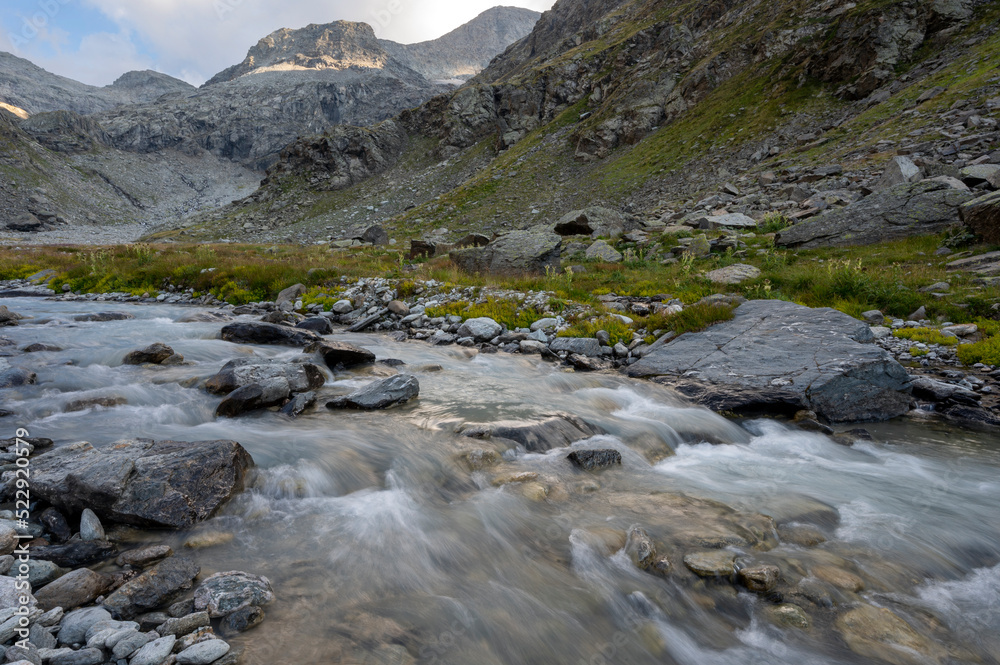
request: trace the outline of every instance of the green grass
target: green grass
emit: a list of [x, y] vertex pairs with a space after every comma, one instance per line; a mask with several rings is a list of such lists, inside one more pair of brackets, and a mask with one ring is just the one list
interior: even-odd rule
[[655, 314], [641, 320], [642, 327], [651, 332], [656, 330], [671, 331], [678, 335], [690, 332], [698, 332], [716, 323], [730, 320], [734, 318], [733, 307], [723, 304], [695, 304], [685, 308], [680, 313], [666, 314]]
[[485, 302], [471, 303], [464, 301], [460, 301], [429, 308], [425, 311], [428, 317], [438, 317], [454, 315], [460, 316], [464, 320], [475, 318], [488, 317], [512, 330], [516, 328], [526, 328], [539, 319], [544, 317], [544, 313], [534, 307], [525, 306], [516, 301], [488, 298]]
[[601, 317], [588, 319], [574, 323], [566, 329], [558, 333], [558, 337], [594, 337], [598, 331], [606, 331], [610, 337], [610, 342], [612, 346], [620, 342], [626, 345], [630, 344], [633, 338], [633, 328], [616, 317], [608, 315]]
[[973, 344], [960, 345], [957, 349], [957, 355], [960, 361], [966, 365], [972, 365], [976, 363], [982, 363], [990, 365], [1000, 365], [1000, 335], [994, 335]]
[[932, 328], [904, 328], [894, 331], [893, 335], [898, 338], [929, 344], [934, 344], [952, 346], [958, 344], [958, 338], [944, 335], [939, 330]]

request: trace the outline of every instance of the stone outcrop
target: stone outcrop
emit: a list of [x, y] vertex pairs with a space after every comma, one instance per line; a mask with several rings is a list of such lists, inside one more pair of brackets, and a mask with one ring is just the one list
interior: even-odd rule
[[959, 213], [962, 220], [973, 232], [982, 237], [983, 241], [990, 244], [1000, 244], [1000, 191], [989, 193], [966, 202], [960, 206]]
[[484, 247], [475, 247], [453, 250], [449, 255], [452, 261], [464, 271], [472, 273], [507, 274], [528, 273], [537, 274], [559, 269], [562, 240], [557, 234], [538, 231], [514, 231], [499, 237]]
[[[32, 491], [34, 496], [71, 513], [89, 508], [102, 518], [114, 522], [144, 526], [185, 528], [212, 516], [218, 508], [244, 487], [244, 479], [253, 462], [246, 450], [234, 441], [177, 442], [136, 439], [122, 441], [107, 447], [96, 448], [87, 443], [63, 446], [33, 459]], [[3, 480], [8, 484], [8, 471]]]
[[748, 394], [778, 390], [792, 408], [810, 409], [832, 422], [884, 420], [901, 415], [908, 410], [911, 402], [911, 381], [904, 368], [887, 352], [871, 343], [874, 339], [868, 325], [830, 308], [812, 309], [788, 302], [767, 300], [747, 302], [737, 308], [733, 320], [715, 325], [700, 333], [687, 333], [647, 354], [626, 371], [632, 377], [672, 377], [709, 385], [716, 384]]
[[780, 232], [775, 243], [783, 246], [808, 248], [834, 246], [866, 245], [910, 236], [938, 233], [959, 222], [958, 207], [971, 199], [971, 194], [939, 181], [923, 181], [915, 183], [902, 184], [872, 195], [846, 207], [793, 226]]

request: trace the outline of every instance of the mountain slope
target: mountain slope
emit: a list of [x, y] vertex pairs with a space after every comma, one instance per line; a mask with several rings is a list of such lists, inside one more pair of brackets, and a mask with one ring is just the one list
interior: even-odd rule
[[111, 85], [103, 87], [90, 86], [71, 79], [53, 74], [24, 59], [5, 52], [0, 52], [0, 101], [23, 109], [31, 114], [49, 111], [66, 110], [82, 114], [88, 114], [108, 110], [125, 104], [148, 103], [167, 93], [194, 91], [193, 86], [167, 75], [151, 71], [126, 73]]
[[437, 39], [413, 44], [403, 44], [381, 39], [382, 46], [391, 54], [430, 80], [469, 78], [487, 67], [492, 59], [512, 44], [530, 34], [540, 16], [538, 12], [522, 8], [498, 6], [485, 11], [469, 22]]
[[[410, 237], [444, 226], [457, 235], [469, 230], [485, 232], [552, 223], [569, 210], [600, 203], [651, 217], [691, 206], [730, 179], [753, 183], [763, 170], [827, 159], [859, 172], [843, 183], [868, 182], [879, 139], [905, 129], [935, 139], [935, 115], [899, 113], [935, 84], [955, 89], [924, 106], [945, 114], [948, 104], [996, 96], [997, 81], [982, 73], [998, 61], [1000, 39], [991, 28], [1000, 16], [1000, 2], [874, 3], [729, 0], [708, 4], [670, 0], [561, 0], [540, 19], [531, 35], [509, 48], [467, 86], [367, 130], [342, 128], [289, 145], [254, 196], [236, 207], [202, 218], [198, 228], [204, 237], [220, 237], [245, 224], [256, 226], [260, 237], [308, 241], [357, 224], [381, 222]], [[756, 214], [771, 210], [771, 197], [757, 194], [740, 201], [738, 209]]]

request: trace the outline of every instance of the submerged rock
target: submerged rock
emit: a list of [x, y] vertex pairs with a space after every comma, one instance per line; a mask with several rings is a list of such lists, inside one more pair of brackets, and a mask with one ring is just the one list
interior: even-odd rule
[[249, 606], [262, 606], [274, 601], [274, 594], [268, 578], [239, 571], [215, 573], [204, 580], [195, 591], [194, 604], [196, 611], [206, 611], [214, 618], [222, 617]]
[[337, 398], [327, 403], [326, 407], [331, 409], [348, 408], [367, 410], [374, 410], [387, 408], [394, 405], [404, 403], [418, 396], [419, 392], [419, 381], [412, 375], [402, 374], [374, 382], [346, 396]]
[[569, 413], [558, 413], [541, 416], [538, 420], [502, 421], [484, 424], [465, 424], [457, 430], [464, 436], [483, 439], [505, 439], [521, 445], [530, 452], [542, 452], [559, 447], [565, 447], [575, 442], [607, 432]]
[[0, 370], [0, 389], [24, 386], [34, 384], [37, 379], [37, 375], [29, 370], [21, 368], [10, 368], [5, 370]]
[[599, 450], [573, 450], [567, 457], [575, 466], [587, 470], [595, 470], [605, 468], [609, 468], [616, 465], [621, 465], [622, 460], [621, 455], [617, 450], [611, 449], [603, 449]]
[[233, 441], [176, 442], [133, 439], [118, 442], [112, 446], [96, 448], [87, 443], [64, 446], [33, 459], [32, 494], [71, 513], [88, 507], [103, 518], [115, 522], [138, 525], [183, 528], [210, 517], [224, 502], [243, 489], [246, 473], [253, 464], [251, 457], [241, 445]]
[[162, 343], [155, 343], [145, 348], [129, 352], [124, 358], [123, 363], [129, 365], [156, 364], [160, 364], [175, 355], [174, 349]]
[[219, 372], [206, 380], [205, 389], [214, 394], [227, 395], [241, 387], [257, 384], [263, 384], [276, 379], [284, 380], [290, 392], [303, 392], [320, 388], [324, 385], [326, 378], [319, 366], [309, 363], [293, 363], [274, 359], [254, 358], [239, 358], [226, 363]]
[[689, 553], [683, 557], [684, 564], [693, 572], [702, 577], [730, 577], [734, 571], [735, 553], [724, 550], [710, 550], [706, 551]]
[[74, 320], [80, 322], [104, 322], [128, 320], [134, 319], [134, 315], [123, 312], [102, 312], [98, 313], [74, 316]]
[[835, 624], [850, 649], [862, 657], [888, 662], [897, 665], [922, 665], [949, 661], [947, 650], [916, 631], [900, 617], [888, 609], [863, 604], [837, 617]]
[[784, 301], [749, 301], [736, 309], [734, 320], [717, 324], [700, 333], [686, 334], [646, 354], [626, 371], [632, 377], [668, 376], [682, 378], [684, 383], [716, 384], [743, 390], [780, 391], [785, 398], [795, 400], [787, 406], [809, 409], [834, 422], [889, 419], [907, 413], [911, 400], [911, 380], [904, 368], [886, 351], [872, 344], [873, 336], [868, 325], [833, 309], [812, 309]]

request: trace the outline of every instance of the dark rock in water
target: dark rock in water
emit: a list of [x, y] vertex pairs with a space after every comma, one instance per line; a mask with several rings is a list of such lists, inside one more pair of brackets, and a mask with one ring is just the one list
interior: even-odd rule
[[596, 470], [622, 464], [621, 454], [617, 450], [609, 449], [602, 449], [600, 450], [573, 450], [567, 457], [575, 466], [587, 470]]
[[0, 448], [9, 452], [13, 452], [18, 446], [19, 441], [31, 447], [32, 451], [37, 451], [53, 447], [54, 443], [52, 439], [36, 437], [20, 438], [16, 438], [0, 439]]
[[239, 388], [253, 384], [264, 384], [274, 379], [283, 379], [288, 385], [289, 391], [295, 393], [318, 389], [324, 385], [326, 378], [321, 369], [312, 363], [292, 363], [284, 361], [259, 358], [241, 358], [229, 362], [215, 375], [206, 380], [205, 389], [214, 394], [228, 395]]
[[404, 403], [418, 396], [419, 392], [419, 384], [417, 378], [411, 375], [402, 374], [374, 382], [349, 395], [328, 402], [326, 406], [331, 409], [348, 408], [367, 410], [383, 409], [398, 404]]
[[308, 318], [298, 323], [295, 327], [301, 329], [313, 331], [321, 335], [327, 335], [333, 333], [333, 326], [329, 319], [325, 317], [320, 316]]
[[21, 368], [11, 368], [0, 372], [0, 389], [25, 386], [36, 383], [37, 376], [34, 372]]
[[73, 533], [64, 515], [55, 508], [49, 507], [42, 512], [39, 519], [56, 542], [64, 542], [70, 539]]
[[122, 405], [127, 404], [127, 399], [120, 396], [108, 396], [83, 399], [76, 400], [69, 402], [65, 408], [65, 412], [74, 412], [83, 411], [94, 407], [111, 408]]
[[290, 401], [281, 408], [280, 412], [285, 415], [292, 417], [296, 417], [315, 404], [317, 400], [316, 392], [311, 391], [302, 393], [293, 396]]
[[32, 547], [31, 551], [33, 559], [49, 561], [63, 567], [72, 568], [106, 560], [116, 555], [117, 549], [114, 544], [104, 541], [71, 541], [65, 544], [36, 547]]
[[776, 566], [767, 564], [762, 564], [741, 568], [737, 572], [737, 577], [742, 584], [749, 590], [756, 593], [768, 593], [775, 587], [780, 579], [781, 575], [780, 569]]
[[376, 357], [374, 353], [366, 349], [345, 342], [331, 341], [325, 341], [306, 347], [306, 353], [320, 353], [328, 367], [332, 369], [346, 368], [375, 362]]
[[378, 360], [379, 363], [392, 368], [398, 367], [406, 365], [405, 361], [398, 359], [393, 358]]
[[204, 312], [197, 312], [186, 314], [177, 320], [178, 323], [199, 323], [197, 322], [214, 323], [226, 321], [232, 318], [228, 313], [216, 311], [208, 311]]
[[223, 417], [235, 417], [255, 410], [284, 405], [291, 395], [291, 391], [287, 380], [280, 377], [264, 380], [264, 381], [243, 386], [229, 394], [219, 405], [216, 410], [216, 416]]
[[959, 206], [972, 198], [972, 194], [940, 181], [923, 181], [915, 183], [901, 184], [863, 199], [846, 207], [785, 229], [776, 236], [775, 243], [783, 246], [809, 248], [835, 246], [867, 245], [911, 236], [937, 233], [959, 222]]
[[4, 305], [0, 305], [0, 327], [7, 326], [14, 326], [18, 325], [18, 322], [24, 318], [24, 316], [10, 310]]
[[144, 568], [165, 558], [173, 555], [173, 549], [166, 545], [152, 545], [126, 551], [119, 555], [116, 560], [116, 564], [123, 567], [128, 566], [140, 568]]
[[35, 597], [40, 607], [47, 611], [59, 606], [66, 610], [70, 610], [91, 602], [99, 596], [105, 593], [112, 585], [112, 578], [85, 568], [79, 568], [68, 573], [34, 592]]
[[627, 375], [635, 377], [669, 376], [691, 381], [732, 386], [741, 389], [770, 391], [777, 388], [798, 395], [799, 408], [805, 408], [832, 422], [888, 419], [907, 413], [911, 400], [911, 381], [904, 368], [886, 351], [872, 344], [873, 335], [869, 326], [833, 309], [812, 309], [784, 301], [749, 301], [736, 309], [734, 319], [714, 325], [702, 332], [685, 334], [649, 353], [628, 368]]
[[183, 591], [189, 589], [200, 571], [200, 567], [190, 558], [183, 556], [175, 556], [166, 559], [124, 584], [105, 599], [103, 606], [119, 619], [130, 619], [141, 613], [153, 610], [165, 604]]
[[23, 353], [52, 352], [56, 352], [64, 350], [60, 347], [43, 343], [33, 343], [22, 348]]
[[706, 383], [662, 377], [655, 377], [654, 382], [665, 384], [694, 402], [719, 413], [731, 413], [742, 416], [769, 415], [780, 415], [791, 416], [806, 406], [802, 394], [781, 388], [771, 387], [754, 388], [723, 384]]
[[981, 395], [973, 391], [958, 385], [951, 384], [924, 376], [913, 377], [913, 394], [916, 398], [938, 402], [953, 402], [976, 407], [982, 399]]
[[527, 230], [510, 232], [498, 238], [484, 247], [475, 247], [452, 250], [449, 255], [453, 262], [466, 272], [500, 274], [544, 273], [546, 269], [559, 271], [562, 242], [560, 236], [553, 233]]
[[947, 420], [966, 427], [991, 431], [1000, 427], [1000, 415], [995, 411], [980, 407], [969, 406], [958, 404], [945, 409], [942, 414]]
[[155, 343], [145, 348], [129, 352], [124, 358], [123, 363], [129, 365], [156, 364], [160, 364], [175, 354], [174, 350], [170, 347], [162, 343]]
[[266, 605], [274, 600], [274, 594], [268, 578], [239, 571], [233, 571], [213, 574], [204, 580], [194, 592], [194, 605], [196, 611], [208, 611], [213, 618], [225, 616], [246, 607]]
[[121, 441], [111, 446], [96, 448], [87, 443], [64, 446], [33, 459], [32, 495], [69, 512], [90, 508], [103, 520], [145, 526], [184, 528], [210, 517], [220, 506], [243, 488], [245, 476], [253, 461], [245, 449], [234, 441], [177, 442], [137, 439]]
[[87, 314], [75, 316], [73, 320], [80, 322], [103, 322], [127, 320], [134, 319], [134, 315], [122, 312], [100, 312], [102, 313]]
[[224, 617], [221, 622], [220, 626], [223, 636], [229, 636], [248, 631], [258, 625], [264, 620], [265, 616], [264, 610], [259, 607], [253, 606], [247, 606], [236, 611]]
[[303, 347], [320, 339], [314, 332], [280, 325], [260, 322], [234, 322], [222, 328], [220, 335], [223, 340], [236, 343], [270, 345], [281, 345]]
[[559, 413], [542, 416], [537, 420], [511, 421], [502, 421], [484, 424], [466, 424], [458, 430], [464, 436], [476, 438], [497, 438], [509, 440], [521, 445], [530, 452], [542, 452], [555, 448], [568, 446], [573, 443], [597, 435], [607, 433], [603, 430], [571, 414]]
[[599, 371], [611, 369], [612, 365], [610, 361], [605, 359], [590, 357], [578, 354], [571, 354], [566, 359], [569, 364], [579, 371]]

